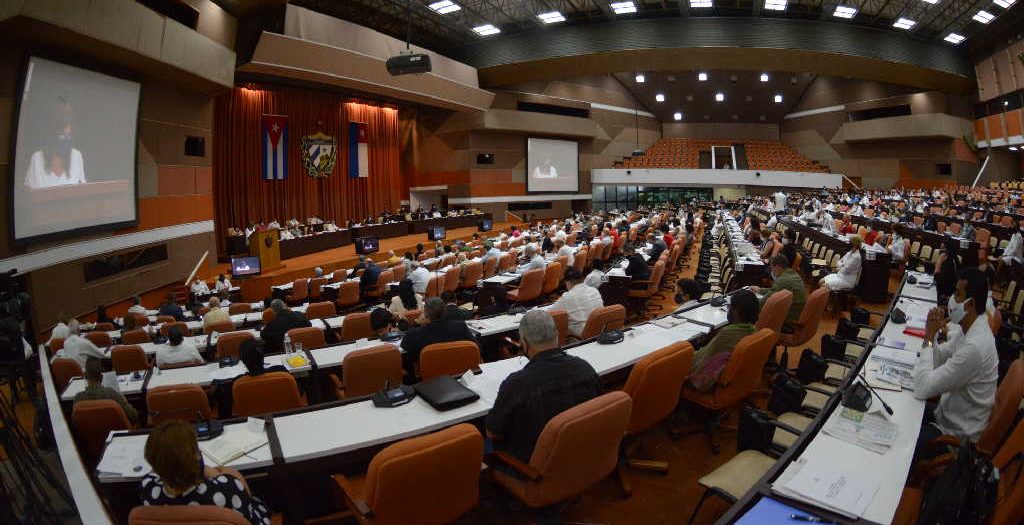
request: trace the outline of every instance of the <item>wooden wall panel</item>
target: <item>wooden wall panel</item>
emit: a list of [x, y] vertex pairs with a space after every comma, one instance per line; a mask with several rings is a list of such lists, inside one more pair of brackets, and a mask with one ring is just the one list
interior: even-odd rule
[[987, 135], [990, 140], [998, 138], [1005, 138], [1006, 135], [1002, 120], [1002, 115], [1000, 114], [987, 116], [986, 119]]
[[975, 140], [979, 141], [988, 140], [987, 128], [986, 124], [987, 120], [983, 118], [981, 119], [976, 119], [974, 124], [975, 134]]
[[1024, 134], [1022, 130], [1022, 118], [1024, 118], [1024, 110], [1018, 109], [1003, 114], [1007, 133], [1007, 137], [1018, 136]]
[[979, 100], [984, 101], [994, 98], [999, 95], [998, 84], [994, 66], [994, 61], [992, 57], [988, 57], [980, 62], [975, 66], [979, 95]]

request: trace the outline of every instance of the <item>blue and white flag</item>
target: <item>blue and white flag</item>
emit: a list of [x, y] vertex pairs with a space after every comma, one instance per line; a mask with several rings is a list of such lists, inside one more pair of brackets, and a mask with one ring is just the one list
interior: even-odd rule
[[287, 156], [288, 134], [288, 123], [287, 116], [275, 115], [262, 115], [262, 136], [263, 180], [283, 180], [287, 178], [288, 166]]
[[368, 177], [369, 171], [368, 166], [369, 162], [368, 157], [368, 140], [367, 127], [366, 123], [354, 122], [349, 122], [349, 132], [348, 136], [349, 148], [348, 154], [349, 174], [350, 178]]

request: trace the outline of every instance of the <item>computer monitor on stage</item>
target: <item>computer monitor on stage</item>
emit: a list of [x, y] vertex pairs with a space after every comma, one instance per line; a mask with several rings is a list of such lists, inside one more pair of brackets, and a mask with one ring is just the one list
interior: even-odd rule
[[355, 243], [356, 253], [359, 254], [366, 255], [375, 253], [379, 251], [379, 238], [374, 236], [369, 236], [367, 237], [362, 237], [355, 239]]
[[446, 228], [441, 226], [434, 226], [429, 228], [427, 233], [427, 237], [429, 241], [437, 241], [445, 239], [446, 235]]
[[483, 232], [487, 232], [492, 230], [493, 226], [493, 219], [483, 219], [478, 222], [478, 231]]
[[249, 256], [245, 257], [235, 257], [231, 258], [231, 267], [232, 277], [241, 277], [260, 274], [261, 270], [259, 257], [253, 256]]

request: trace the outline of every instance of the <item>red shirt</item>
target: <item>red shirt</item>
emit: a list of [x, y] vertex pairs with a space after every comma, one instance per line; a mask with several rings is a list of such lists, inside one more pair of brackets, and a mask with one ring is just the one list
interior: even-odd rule
[[674, 238], [671, 234], [667, 233], [663, 234], [663, 239], [667, 247], [671, 247], [674, 242]]

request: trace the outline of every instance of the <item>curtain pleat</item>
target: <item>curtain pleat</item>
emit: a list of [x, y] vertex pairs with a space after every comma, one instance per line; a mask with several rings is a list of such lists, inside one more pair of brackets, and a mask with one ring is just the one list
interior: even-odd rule
[[[223, 254], [225, 233], [228, 227], [244, 228], [249, 222], [277, 220], [283, 222], [294, 217], [302, 221], [315, 215], [340, 223], [396, 209], [403, 193], [400, 159], [398, 110], [350, 102], [344, 97], [333, 93], [284, 88], [269, 90], [236, 88], [216, 100], [213, 148], [213, 184], [218, 248]], [[286, 180], [266, 181], [262, 179], [261, 117], [265, 114], [288, 116], [288, 176]], [[315, 178], [308, 175], [302, 163], [300, 148], [301, 137], [319, 132], [335, 137], [337, 146], [337, 158], [333, 172], [326, 178]], [[366, 122], [369, 139], [369, 178], [350, 178], [348, 174], [348, 122]]]

